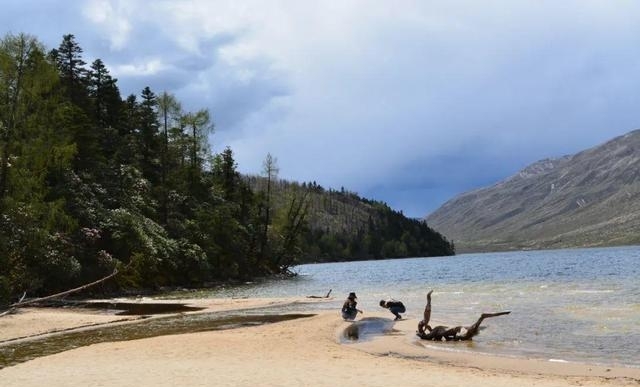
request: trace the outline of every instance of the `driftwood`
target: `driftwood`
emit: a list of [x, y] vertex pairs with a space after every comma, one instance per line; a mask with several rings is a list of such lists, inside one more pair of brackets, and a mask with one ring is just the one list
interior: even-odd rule
[[[9, 309], [1, 313], [0, 312], [0, 317], [4, 316], [5, 315], [10, 314], [15, 312], [16, 308], [9, 308]], [[18, 303], [22, 302], [26, 296], [27, 293], [25, 291], [20, 299], [19, 299]]]
[[51, 295], [43, 297], [23, 301], [26, 295], [26, 291], [23, 295], [21, 299], [17, 302], [9, 305], [9, 309], [1, 313], [0, 312], [0, 317], [14, 312], [18, 308], [57, 298], [58, 298], [84, 290], [106, 281], [111, 278], [118, 274], [117, 267], [112, 273], [107, 276], [90, 283], [75, 288]]
[[332, 291], [332, 289], [329, 289], [329, 290], [325, 296], [320, 296], [312, 295], [306, 297], [308, 298], [329, 298], [330, 295]]
[[[472, 338], [480, 332], [480, 325], [484, 319], [494, 317], [510, 314], [512, 312], [508, 311], [493, 313], [483, 313], [477, 321], [472, 325], [467, 327], [459, 326], [451, 328], [444, 326], [437, 326], [432, 328], [429, 324], [431, 313], [431, 296], [433, 289], [427, 293], [427, 303], [425, 307], [423, 320], [418, 323], [418, 329], [416, 333], [421, 339], [426, 340], [441, 341], [443, 338], [447, 341], [463, 341], [472, 340]], [[465, 329], [465, 333], [461, 333], [463, 329]]]
[[[472, 325], [467, 327], [459, 326], [452, 328], [445, 326], [437, 326], [432, 328], [426, 324], [426, 328], [430, 331], [427, 334], [420, 325], [417, 334], [421, 339], [425, 340], [440, 341], [444, 339], [447, 341], [465, 341], [470, 340], [480, 332], [480, 325], [484, 319], [499, 316], [510, 314], [510, 311], [503, 311], [505, 312], [491, 313], [483, 313], [477, 321]], [[465, 332], [461, 334], [462, 329], [465, 329]]]

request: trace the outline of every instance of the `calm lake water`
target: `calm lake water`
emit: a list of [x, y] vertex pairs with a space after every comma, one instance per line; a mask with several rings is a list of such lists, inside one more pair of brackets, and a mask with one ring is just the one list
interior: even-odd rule
[[338, 310], [349, 291], [356, 291], [361, 309], [380, 312], [379, 300], [390, 297], [403, 301], [407, 307], [406, 318], [421, 319], [428, 289], [434, 289], [432, 300], [432, 323], [452, 326], [472, 324], [482, 312], [510, 310], [510, 315], [488, 319], [482, 325], [486, 327], [472, 343], [434, 343], [419, 341], [426, 345], [448, 350], [465, 351], [559, 361], [576, 361], [598, 364], [640, 367], [640, 247], [610, 248], [472, 254], [444, 257], [301, 265], [294, 269], [300, 275], [290, 280], [253, 283], [238, 287], [218, 290], [211, 296], [222, 297], [275, 297], [323, 295], [331, 288], [335, 301], [310, 305], [307, 309], [320, 308]]

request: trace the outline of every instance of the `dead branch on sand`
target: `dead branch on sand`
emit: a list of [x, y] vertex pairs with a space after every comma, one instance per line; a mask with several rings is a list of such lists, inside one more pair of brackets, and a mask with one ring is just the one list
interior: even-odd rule
[[23, 301], [26, 295], [26, 291], [23, 295], [21, 299], [17, 302], [9, 305], [8, 309], [0, 314], [0, 317], [10, 314], [15, 312], [16, 309], [49, 300], [62, 297], [71, 294], [76, 293], [104, 282], [118, 274], [117, 268], [115, 268], [113, 272], [107, 276], [90, 283], [75, 288], [51, 295], [43, 297]]

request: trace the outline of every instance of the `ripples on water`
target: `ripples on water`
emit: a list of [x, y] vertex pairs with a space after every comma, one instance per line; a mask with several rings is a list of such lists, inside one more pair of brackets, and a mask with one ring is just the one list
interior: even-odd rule
[[473, 343], [452, 347], [462, 350], [544, 359], [557, 359], [613, 365], [640, 366], [640, 247], [467, 254], [451, 257], [421, 258], [305, 265], [295, 268], [300, 275], [290, 280], [253, 283], [238, 287], [219, 290], [202, 296], [229, 297], [275, 297], [323, 295], [331, 288], [335, 300], [327, 304], [313, 304], [309, 308], [339, 308], [349, 291], [356, 291], [363, 310], [379, 309], [378, 300], [390, 297], [402, 300], [407, 307], [406, 318], [421, 318], [428, 290], [434, 288], [432, 322], [447, 325], [470, 325], [483, 312], [511, 310], [511, 315], [488, 320], [482, 325], [487, 327]]

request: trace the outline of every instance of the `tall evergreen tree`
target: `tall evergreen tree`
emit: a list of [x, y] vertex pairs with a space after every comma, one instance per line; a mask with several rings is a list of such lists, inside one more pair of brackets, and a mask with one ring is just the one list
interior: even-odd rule
[[[93, 114], [87, 88], [87, 71], [85, 67], [86, 63], [82, 57], [83, 50], [76, 41], [74, 34], [66, 34], [58, 48], [50, 51], [49, 57], [56, 65], [60, 79], [60, 86], [66, 98], [67, 111], [65, 118], [68, 127], [72, 134], [77, 147], [77, 154], [74, 161], [77, 170], [87, 172], [101, 170], [105, 161], [96, 125], [92, 119]], [[85, 176], [92, 174], [88, 172]]]
[[119, 119], [122, 103], [119, 90], [117, 86], [117, 79], [112, 78], [108, 70], [101, 59], [96, 59], [92, 64], [88, 73], [87, 84], [90, 98], [93, 103], [93, 111], [96, 120], [101, 127], [116, 127]]
[[205, 108], [193, 113], [190, 112], [183, 115], [182, 120], [184, 126], [190, 133], [191, 138], [190, 151], [190, 182], [192, 187], [195, 187], [199, 176], [199, 172], [202, 167], [203, 158], [201, 155], [205, 149], [204, 144], [207, 135], [213, 131], [214, 127], [211, 121], [209, 112]]
[[89, 98], [93, 107], [89, 113], [92, 119], [95, 132], [100, 153], [95, 156], [101, 160], [102, 173], [107, 184], [114, 182], [114, 167], [120, 164], [118, 158], [114, 157], [122, 147], [121, 142], [126, 140], [126, 138], [119, 136], [119, 127], [123, 125], [122, 119], [123, 105], [117, 85], [117, 79], [112, 78], [102, 60], [96, 59], [92, 64], [86, 82], [88, 88]]
[[118, 127], [118, 136], [122, 139], [123, 149], [120, 149], [121, 154], [121, 163], [129, 164], [133, 163], [135, 158], [134, 156], [137, 150], [137, 142], [136, 138], [137, 126], [137, 119], [139, 107], [137, 99], [135, 95], [131, 93], [124, 101], [122, 106], [121, 123]]
[[224, 151], [216, 156], [214, 160], [213, 173], [217, 185], [221, 188], [224, 199], [228, 201], [233, 201], [237, 199], [241, 182], [241, 178], [236, 165], [231, 148], [226, 147]]
[[85, 67], [86, 63], [82, 57], [83, 50], [76, 41], [74, 34], [65, 34], [61, 43], [58, 48], [51, 51], [49, 56], [56, 62], [60, 75], [61, 83], [71, 102], [80, 107], [86, 108], [86, 89], [85, 80], [87, 71]]
[[167, 197], [168, 193], [167, 175], [168, 175], [170, 155], [169, 150], [169, 131], [171, 127], [178, 126], [181, 112], [181, 107], [175, 96], [164, 91], [160, 95], [157, 100], [158, 104], [158, 113], [162, 126], [163, 142], [161, 162], [162, 162], [162, 171], [160, 189], [161, 204], [160, 207], [162, 223], [166, 225], [168, 221]]
[[161, 166], [158, 158], [159, 154], [161, 141], [159, 135], [159, 129], [157, 113], [158, 103], [157, 97], [147, 85], [142, 91], [141, 96], [142, 100], [139, 105], [138, 113], [137, 117], [138, 121], [137, 131], [138, 137], [138, 144], [140, 151], [140, 162], [144, 177], [153, 183], [159, 182], [161, 175]]

